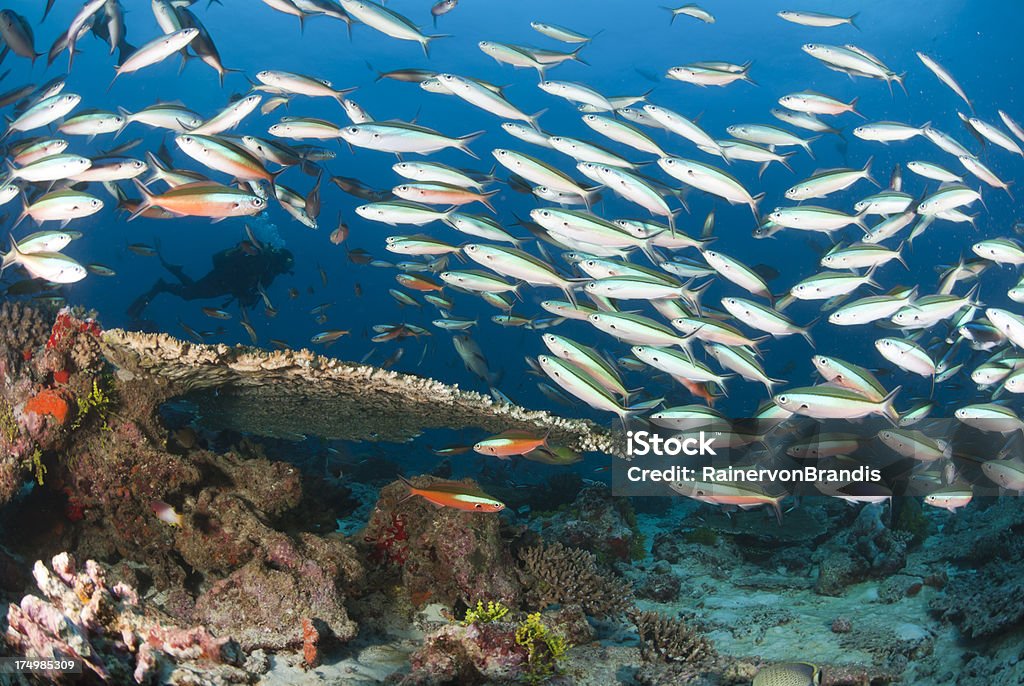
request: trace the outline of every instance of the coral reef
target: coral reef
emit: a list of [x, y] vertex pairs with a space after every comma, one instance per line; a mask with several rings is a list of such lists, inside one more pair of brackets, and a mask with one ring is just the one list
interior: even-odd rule
[[[62, 311], [48, 330], [39, 325], [42, 313], [7, 307], [0, 314], [28, 321], [7, 334], [7, 346], [30, 346], [25, 354], [0, 349], [0, 408], [7, 408], [0, 464], [14, 469], [12, 482], [3, 468], [4, 493], [13, 494], [23, 478], [34, 475], [42, 488], [33, 490], [19, 508], [24, 524], [5, 532], [7, 546], [28, 558], [51, 556], [60, 550], [72, 550], [76, 556], [115, 564], [111, 573], [161, 591], [154, 604], [182, 623], [202, 622], [219, 633], [235, 635], [245, 649], [302, 647], [304, 618], [314, 621], [323, 639], [351, 640], [358, 629], [345, 610], [346, 597], [361, 587], [364, 568], [353, 547], [334, 535], [318, 536], [305, 529], [323, 520], [322, 503], [305, 498], [301, 473], [293, 466], [236, 450], [218, 454], [197, 447], [182, 450], [157, 420], [159, 404], [169, 396], [151, 378], [104, 374], [97, 324]], [[171, 513], [168, 520], [155, 514], [161, 508]], [[317, 511], [316, 517], [300, 516], [302, 510]]]
[[359, 562], [352, 556], [351, 547], [340, 541], [303, 534], [295, 541], [283, 535], [266, 537], [262, 552], [226, 578], [216, 582], [196, 600], [195, 617], [217, 631], [234, 636], [245, 649], [263, 648], [276, 649], [303, 647], [306, 639], [304, 623], [316, 618], [338, 640], [347, 641], [356, 635], [358, 627], [348, 616], [344, 606], [345, 592], [351, 585], [354, 570], [359, 570]]
[[949, 578], [942, 593], [931, 600], [931, 608], [942, 618], [952, 622], [968, 637], [990, 637], [1008, 632], [1024, 623], [1024, 603], [1019, 602], [1024, 592], [1024, 511], [1018, 498], [1009, 497], [992, 500], [946, 524], [940, 544], [933, 547], [930, 551], [936, 562], [950, 564]]
[[613, 497], [609, 488], [602, 484], [591, 484], [581, 490], [571, 505], [563, 508], [542, 523], [547, 537], [561, 542], [570, 547], [581, 548], [593, 553], [602, 561], [641, 559], [645, 553], [645, 542], [636, 525], [636, 516], [628, 499]]
[[905, 566], [908, 546], [913, 537], [912, 533], [905, 531], [895, 531], [887, 527], [882, 520], [882, 510], [880, 506], [869, 505], [862, 507], [852, 526], [843, 530], [831, 541], [820, 557], [818, 578], [814, 589], [821, 595], [840, 596], [849, 585], [871, 578], [882, 578], [890, 576]]
[[525, 670], [528, 663], [528, 654], [524, 647], [517, 644], [515, 638], [514, 623], [475, 623], [467, 625], [453, 624], [444, 626], [425, 638], [423, 646], [411, 656], [412, 672], [398, 682], [404, 686], [412, 686], [422, 684], [482, 684], [486, 682], [514, 683]]
[[[65, 553], [53, 557], [52, 572], [41, 562], [36, 562], [33, 572], [37, 586], [43, 597], [27, 595], [20, 603], [9, 607], [6, 641], [16, 653], [31, 658], [73, 657], [83, 660], [84, 668], [106, 683], [218, 685], [255, 682], [257, 660], [248, 663], [246, 653], [230, 638], [216, 637], [203, 627], [181, 628], [157, 617], [152, 609], [141, 605], [136, 589], [122, 583], [108, 585], [104, 569], [91, 559], [79, 571], [73, 557]], [[61, 675], [54, 673], [46, 676], [58, 683]]]
[[934, 599], [931, 606], [945, 619], [954, 622], [962, 633], [971, 638], [992, 636], [1003, 633], [1024, 622], [1024, 575], [1024, 557], [1012, 560], [996, 559], [974, 571], [959, 574], [951, 579], [943, 595]]
[[665, 560], [661, 560], [656, 563], [651, 571], [637, 589], [637, 595], [642, 598], [646, 598], [660, 602], [671, 602], [678, 597], [681, 585], [681, 578], [673, 572], [670, 565]]
[[569, 609], [550, 613], [534, 613], [511, 620], [507, 614], [496, 621], [478, 621], [448, 624], [439, 628], [426, 637], [422, 646], [411, 657], [412, 673], [391, 680], [403, 686], [414, 686], [430, 684], [540, 684], [559, 673], [561, 663], [571, 645], [590, 640], [594, 634], [581, 613]]
[[584, 550], [570, 548], [557, 542], [522, 548], [519, 554], [522, 565], [520, 574], [527, 591], [527, 599], [530, 606], [542, 609], [552, 604], [578, 604], [588, 615], [599, 618], [618, 616], [628, 609], [632, 602], [632, 588], [628, 582], [616, 580], [599, 570], [595, 556]]
[[566, 419], [494, 401], [491, 397], [466, 391], [432, 380], [323, 357], [305, 350], [268, 352], [241, 347], [195, 345], [166, 335], [142, 334], [115, 329], [103, 333], [103, 354], [117, 366], [123, 378], [141, 376], [164, 388], [168, 396], [186, 394], [198, 405], [208, 427], [227, 428], [263, 436], [290, 437], [303, 433], [337, 439], [406, 441], [430, 427], [478, 427], [493, 433], [514, 429], [550, 432], [551, 442], [582, 452], [594, 451], [624, 455], [624, 438], [589, 421]]
[[695, 665], [709, 662], [716, 657], [715, 650], [709, 641], [690, 627], [681, 618], [671, 618], [656, 612], [634, 610], [628, 613], [629, 619], [635, 626], [640, 639], [641, 655], [645, 660], [658, 659], [668, 662], [685, 662]]
[[[437, 602], [452, 606], [460, 602], [470, 606], [479, 599], [485, 598], [511, 606], [517, 606], [521, 597], [521, 588], [514, 571], [514, 562], [502, 535], [500, 518], [490, 513], [465, 512], [451, 508], [439, 508], [418, 497], [406, 498], [409, 488], [399, 480], [382, 488], [377, 505], [362, 536], [364, 555], [377, 564], [380, 578], [399, 578], [405, 591], [415, 600]], [[416, 487], [426, 487], [431, 477], [419, 477], [413, 480]]]

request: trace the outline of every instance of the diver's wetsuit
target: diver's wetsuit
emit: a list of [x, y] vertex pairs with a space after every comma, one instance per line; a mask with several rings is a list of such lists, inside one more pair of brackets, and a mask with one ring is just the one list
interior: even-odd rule
[[254, 305], [259, 301], [258, 286], [268, 287], [276, 277], [289, 271], [293, 264], [293, 255], [287, 250], [266, 249], [258, 252], [247, 251], [240, 246], [216, 253], [213, 257], [213, 270], [198, 280], [193, 280], [185, 274], [181, 266], [168, 264], [161, 256], [161, 263], [180, 283], [169, 283], [162, 279], [158, 280], [151, 289], [137, 298], [128, 309], [128, 315], [137, 320], [151, 301], [161, 293], [167, 293], [186, 300], [196, 300], [229, 297], [245, 309]]

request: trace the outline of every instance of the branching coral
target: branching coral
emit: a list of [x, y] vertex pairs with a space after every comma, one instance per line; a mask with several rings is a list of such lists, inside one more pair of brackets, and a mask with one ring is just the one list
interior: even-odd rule
[[553, 603], [580, 605], [588, 615], [599, 618], [615, 616], [625, 612], [632, 602], [632, 589], [630, 583], [613, 579], [599, 572], [595, 556], [585, 550], [569, 548], [559, 543], [554, 543], [524, 548], [519, 554], [522, 565], [520, 572], [523, 583], [528, 588], [528, 598], [534, 607], [542, 609]]
[[40, 310], [14, 302], [6, 301], [0, 304], [0, 352], [7, 350], [15, 362], [23, 362], [31, 358], [35, 350], [47, 341], [50, 331], [49, 321]]
[[682, 619], [668, 617], [655, 612], [634, 610], [629, 613], [629, 618], [635, 625], [640, 638], [642, 656], [645, 660], [658, 659], [668, 662], [684, 662], [694, 664], [704, 663], [714, 659], [716, 653], [712, 645], [708, 640], [686, 624]]

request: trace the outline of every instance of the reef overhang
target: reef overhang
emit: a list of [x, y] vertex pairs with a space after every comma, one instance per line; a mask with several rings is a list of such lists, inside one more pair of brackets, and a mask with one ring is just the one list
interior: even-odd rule
[[182, 397], [196, 404], [205, 426], [216, 429], [230, 429], [255, 435], [288, 439], [307, 434], [332, 439], [404, 442], [431, 428], [478, 428], [495, 433], [511, 429], [550, 432], [550, 441], [583, 452], [597, 452], [623, 457], [626, 453], [624, 435], [585, 419], [572, 419], [496, 401], [489, 396], [432, 379], [339, 360], [304, 350], [264, 351], [253, 347], [196, 344], [164, 334], [150, 334], [114, 329], [103, 332], [101, 346], [103, 354], [117, 369], [122, 380], [145, 380], [162, 385], [169, 397]]

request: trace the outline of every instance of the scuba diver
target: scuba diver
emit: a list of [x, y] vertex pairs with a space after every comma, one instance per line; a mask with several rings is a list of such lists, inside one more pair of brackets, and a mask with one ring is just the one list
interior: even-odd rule
[[244, 241], [235, 246], [217, 253], [212, 256], [213, 269], [199, 280], [194, 280], [186, 275], [180, 265], [172, 265], [165, 261], [158, 248], [157, 254], [163, 267], [176, 279], [178, 283], [167, 282], [162, 277], [149, 290], [138, 297], [127, 310], [132, 320], [139, 320], [144, 310], [157, 295], [165, 293], [190, 301], [228, 297], [228, 302], [235, 301], [244, 309], [254, 306], [260, 299], [259, 290], [268, 288], [277, 276], [290, 272], [294, 262], [293, 254], [285, 249], [277, 249], [264, 244], [258, 246], [249, 241]]

